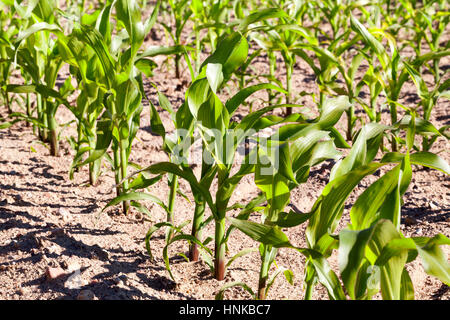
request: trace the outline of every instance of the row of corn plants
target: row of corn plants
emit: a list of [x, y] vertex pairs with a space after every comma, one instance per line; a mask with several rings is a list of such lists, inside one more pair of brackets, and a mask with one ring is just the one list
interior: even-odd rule
[[[95, 186], [103, 168], [108, 166], [114, 172], [116, 195], [104, 209], [121, 204], [125, 215], [133, 208], [151, 216], [143, 200], [156, 202], [167, 214], [166, 220], [151, 225], [145, 237], [148, 254], [153, 259], [152, 238], [158, 230], [165, 229], [166, 237], [162, 255], [169, 274], [175, 280], [170, 264], [169, 249], [174, 242], [185, 241], [189, 244], [187, 261], [205, 261], [217, 281], [225, 280], [227, 268], [237, 259], [256, 250], [261, 258], [258, 288], [253, 288], [247, 283], [228, 283], [218, 290], [217, 298], [221, 299], [230, 287], [241, 286], [255, 299], [265, 299], [279, 273], [292, 283], [293, 271], [278, 267], [277, 256], [279, 248], [289, 248], [305, 256], [304, 275], [305, 299], [311, 299], [318, 282], [327, 289], [330, 299], [370, 299], [380, 292], [383, 299], [414, 299], [414, 286], [404, 266], [419, 257], [426, 272], [450, 285], [450, 267], [440, 246], [450, 244], [446, 236], [405, 238], [400, 230], [402, 199], [411, 181], [414, 166], [428, 167], [450, 175], [449, 165], [431, 149], [436, 139], [448, 139], [447, 126], [438, 129], [431, 123], [433, 107], [448, 96], [449, 80], [439, 62], [450, 54], [449, 46], [441, 43], [449, 21], [447, 1], [407, 1], [371, 3], [363, 1], [230, 1], [204, 0], [156, 2], [153, 6], [137, 1], [67, 2], [67, 10], [60, 10], [55, 0], [40, 1], [1, 1], [0, 29], [0, 94], [8, 114], [3, 117], [0, 128], [7, 128], [19, 121], [30, 123], [39, 139], [50, 146], [50, 155], [59, 156], [60, 131], [71, 124], [58, 124], [56, 114], [59, 107], [66, 107], [74, 116], [78, 135], [68, 139], [76, 154], [68, 173], [71, 179], [82, 166], [88, 165], [90, 185]], [[158, 65], [151, 58], [163, 54], [174, 61], [175, 78], [183, 77], [182, 70], [188, 70], [190, 79], [182, 105], [173, 107], [155, 83], [158, 105], [154, 104], [143, 86]], [[162, 137], [168, 160], [145, 167], [129, 161], [146, 100], [148, 104], [152, 131]], [[308, 213], [288, 209], [292, 191], [308, 181], [312, 167], [334, 159], [327, 185]], [[392, 168], [367, 188], [351, 206], [349, 226], [337, 232], [347, 199], [362, 179], [379, 171], [385, 166]], [[250, 176], [260, 193], [250, 201], [229, 204], [242, 178]], [[258, 249], [248, 248], [227, 258], [230, 235], [238, 230], [259, 243]], [[294, 76], [301, 61], [315, 76], [315, 92], [310, 92], [294, 86]], [[193, 199], [192, 219], [180, 223], [176, 217], [177, 196]], [[306, 247], [294, 247], [282, 229], [294, 228], [306, 224]], [[200, 173], [195, 173], [189, 162], [191, 147], [196, 141], [201, 147]], [[170, 190], [167, 200], [146, 192], [147, 187], [166, 181]], [[166, 44], [144, 47], [144, 40], [156, 30], [164, 31]], [[407, 85], [413, 83], [419, 101], [412, 106], [402, 103]], [[175, 132], [169, 135], [159, 115], [157, 106], [170, 115]], [[262, 106], [253, 111], [252, 94], [268, 94]], [[268, 74], [260, 74], [252, 67], [259, 58], [267, 63]], [[338, 252], [339, 274], [332, 270], [328, 262], [334, 250]], [[298, 102], [305, 96], [311, 97], [315, 110], [308, 110]], [[184, 195], [179, 188], [179, 179], [187, 181], [191, 194]], [[20, 73], [23, 84], [9, 83], [13, 72]], [[62, 83], [58, 82], [64, 66], [68, 66], [69, 73]], [[347, 123], [344, 136], [337, 127], [345, 118]], [[210, 223], [214, 230], [213, 236], [204, 233]], [[144, 20], [142, 8], [150, 13]], [[389, 114], [388, 122], [383, 117], [383, 111]]]

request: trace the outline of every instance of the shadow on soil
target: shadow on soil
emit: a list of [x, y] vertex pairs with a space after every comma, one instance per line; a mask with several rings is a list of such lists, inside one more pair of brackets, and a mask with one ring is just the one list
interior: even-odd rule
[[[140, 290], [130, 279], [124, 284], [118, 285], [119, 274], [126, 279], [128, 274], [136, 274], [142, 286], [150, 287], [158, 291], [172, 291], [173, 295], [181, 299], [193, 299], [188, 295], [174, 291], [177, 287], [176, 283], [164, 276], [158, 275], [158, 271], [164, 273], [166, 269], [151, 264], [147, 254], [121, 248], [104, 250], [98, 244], [90, 245], [86, 244], [82, 241], [75, 239], [74, 235], [86, 234], [94, 236], [108, 236], [121, 234], [123, 232], [90, 228], [85, 228], [80, 225], [67, 225], [62, 228], [55, 224], [46, 222], [42, 219], [20, 210], [14, 211], [0, 206], [0, 232], [14, 228], [18, 230], [18, 235], [7, 244], [0, 246], [0, 256], [6, 257], [5, 262], [0, 262], [0, 266], [7, 267], [24, 263], [29, 263], [35, 266], [41, 266], [40, 270], [44, 270], [47, 266], [56, 267], [71, 257], [103, 261], [102, 268], [107, 271], [95, 274], [91, 283], [75, 289], [69, 288], [63, 285], [73, 273], [65, 275], [55, 280], [48, 281], [45, 274], [41, 273], [34, 279], [20, 284], [24, 288], [33, 286], [42, 293], [54, 292], [63, 294], [59, 299], [75, 299], [81, 290], [89, 289], [101, 300], [118, 300], [141, 299], [153, 300], [158, 298]], [[58, 252], [54, 252], [50, 249], [56, 245]], [[81, 274], [91, 267], [80, 269]], [[16, 267], [15, 272], [19, 271]]]

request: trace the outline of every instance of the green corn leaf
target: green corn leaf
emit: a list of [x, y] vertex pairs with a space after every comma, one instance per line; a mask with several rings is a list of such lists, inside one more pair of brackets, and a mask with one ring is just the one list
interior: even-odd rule
[[424, 80], [417, 70], [414, 69], [413, 66], [409, 65], [407, 62], [403, 62], [404, 65], [407, 71], [410, 75], [417, 89], [418, 94], [421, 99], [425, 100], [429, 99], [430, 94], [427, 86]]
[[10, 127], [16, 123], [20, 121], [22, 121], [22, 119], [15, 119], [11, 121], [7, 121], [0, 123], [0, 130], [2, 129], [6, 129]]
[[94, 26], [94, 25], [98, 20], [101, 12], [98, 9], [91, 14], [86, 13], [82, 15], [80, 20], [81, 24], [85, 25]]
[[32, 13], [36, 6], [39, 2], [39, 0], [29, 0], [25, 9], [24, 6], [18, 3], [17, 0], [15, 0], [14, 2], [13, 0], [14, 7], [16, 11], [20, 16], [21, 18], [25, 20], [29, 19]]
[[307, 213], [301, 214], [293, 211], [287, 212], [289, 213], [283, 212], [279, 213], [277, 219], [274, 223], [276, 225], [283, 228], [289, 228], [297, 226], [305, 222], [310, 218], [311, 214]]
[[408, 251], [413, 251], [417, 250], [416, 245], [413, 238], [403, 238], [397, 239], [397, 238], [392, 240], [387, 244], [383, 248], [381, 252], [376, 259], [375, 264], [380, 266], [384, 266], [389, 260], [389, 259], [398, 255], [403, 251], [407, 250]]
[[55, 6], [56, 5], [55, 1], [49, 0], [39, 0], [38, 4], [35, 8], [34, 13], [35, 14], [41, 19], [45, 21], [52, 21], [54, 20], [54, 16]]
[[343, 175], [358, 167], [366, 164], [367, 146], [367, 140], [366, 129], [367, 128], [363, 127], [360, 132], [358, 136], [347, 157], [342, 160], [335, 165], [332, 169], [330, 175], [330, 181], [334, 179], [338, 178]]
[[322, 112], [318, 120], [318, 125], [322, 130], [330, 128], [334, 126], [339, 120], [343, 112], [348, 109], [351, 105], [349, 101], [347, 96], [339, 96], [339, 97], [327, 99], [322, 107]]
[[211, 63], [216, 64], [222, 64], [222, 70], [225, 84], [231, 76], [234, 71], [244, 63], [247, 58], [248, 52], [248, 42], [241, 34], [237, 32], [233, 32], [218, 43], [217, 47], [215, 52], [206, 59], [202, 64], [201, 69]]
[[114, 1], [109, 5], [105, 6], [102, 10], [100, 14], [100, 18], [96, 20], [96, 28], [103, 37], [104, 40], [106, 44], [110, 44], [111, 42], [111, 31], [110, 20], [111, 10], [113, 6], [114, 6], [116, 1]]
[[360, 230], [368, 228], [378, 217], [379, 210], [383, 205], [390, 195], [398, 185], [400, 170], [400, 166], [397, 166], [375, 182], [360, 195], [354, 204], [350, 212], [350, 216], [352, 224], [351, 226], [353, 230]]
[[161, 0], [158, 0], [150, 16], [146, 21], [144, 25], [144, 33], [145, 35], [149, 33], [151, 29], [154, 25], [156, 23], [159, 12], [159, 11], [161, 4]]
[[58, 25], [54, 24], [50, 24], [46, 22], [40, 22], [32, 25], [32, 26], [25, 30], [20, 32], [16, 40], [16, 46], [17, 46], [24, 40], [34, 34], [41, 31], [57, 31], [62, 32], [61, 28]]
[[386, 69], [388, 65], [388, 57], [385, 49], [383, 45], [364, 27], [355, 17], [351, 15], [350, 19], [351, 21], [351, 25], [352, 29], [360, 35], [363, 39], [366, 44], [370, 46], [377, 56], [383, 68]]
[[101, 63], [103, 70], [105, 74], [108, 87], [111, 88], [115, 81], [115, 76], [116, 74], [114, 66], [115, 66], [115, 62], [109, 53], [108, 49], [104, 41], [102, 36], [99, 31], [88, 26], [81, 25], [81, 26], [75, 28], [74, 32], [77, 38], [91, 47], [96, 53]]
[[106, 153], [111, 143], [113, 137], [111, 128], [112, 124], [110, 119], [102, 118], [101, 120], [97, 121], [96, 142], [95, 150], [92, 151], [87, 159], [80, 163], [75, 166], [80, 167], [93, 162], [103, 157]]
[[172, 229], [178, 232], [181, 232], [181, 230], [171, 223], [169, 222], [160, 222], [162, 223], [157, 223], [151, 226], [147, 232], [147, 233], [145, 237], [145, 243], [147, 251], [150, 257], [150, 260], [153, 261], [153, 255], [151, 250], [150, 241], [153, 234], [157, 231], [163, 227], [167, 227]]
[[255, 171], [255, 183], [261, 191], [263, 191], [266, 195], [266, 197], [270, 207], [269, 208], [271, 214], [275, 214], [283, 210], [289, 201], [290, 195], [290, 191], [287, 179], [282, 175], [278, 173], [266, 174], [260, 171], [267, 169], [271, 169], [266, 167], [261, 167], [257, 165]]
[[344, 285], [349, 295], [352, 299], [356, 299], [356, 294], [362, 289], [357, 287], [357, 286], [362, 284], [358, 282], [358, 272], [364, 261], [365, 248], [371, 234], [371, 230], [353, 231], [355, 230], [344, 229], [339, 234], [339, 248], [338, 253], [339, 267]]
[[[417, 133], [430, 134], [435, 134], [440, 136], [441, 134], [439, 131], [430, 121], [416, 117], [415, 120], [415, 129]], [[398, 128], [408, 128], [411, 121], [411, 115], [405, 115], [402, 119], [393, 125], [393, 127]]]
[[250, 253], [257, 252], [258, 252], [258, 249], [256, 248], [247, 248], [240, 251], [227, 261], [226, 268], [228, 268], [234, 261], [240, 257], [241, 257]]
[[151, 213], [145, 206], [138, 202], [132, 201], [131, 200], [130, 205], [133, 206], [137, 210], [142, 213], [146, 215], [151, 219], [152, 219], [152, 217]]
[[[403, 271], [408, 255], [405, 249], [397, 255], [389, 259], [384, 265], [380, 266], [380, 286], [383, 299], [388, 300], [399, 300], [401, 292], [401, 280]], [[370, 263], [376, 263], [376, 259], [380, 256], [384, 247], [393, 239], [401, 239], [400, 235], [391, 221], [387, 220], [381, 220], [373, 227], [372, 236], [368, 243], [368, 248], [370, 252], [369, 257], [373, 254], [373, 258], [369, 258]]]
[[142, 171], [147, 171], [154, 174], [158, 175], [162, 173], [171, 173], [183, 178], [184, 179], [189, 182], [189, 183], [195, 191], [201, 193], [203, 197], [209, 205], [213, 215], [216, 215], [216, 211], [212, 199], [211, 195], [208, 190], [199, 184], [195, 176], [191, 170], [187, 168], [181, 169], [173, 163], [167, 162], [161, 162], [152, 165], [141, 170]]
[[232, 115], [243, 102], [252, 94], [260, 90], [268, 89], [275, 90], [282, 93], [287, 93], [285, 90], [279, 87], [269, 83], [261, 83], [263, 84], [259, 84], [248, 87], [241, 90], [226, 102], [226, 107], [230, 115]]
[[215, 297], [215, 300], [223, 300], [225, 291], [233, 287], [241, 287], [250, 294], [253, 299], [256, 299], [256, 296], [252, 289], [245, 283], [243, 282], [239, 282], [235, 281], [237, 282], [232, 282], [228, 283], [221, 287]]
[[346, 140], [341, 134], [335, 127], [331, 127], [333, 128], [330, 128], [329, 134], [333, 139], [334, 143], [338, 149], [339, 148], [346, 149], [350, 149], [351, 147], [347, 142]]
[[[342, 154], [338, 151], [337, 151], [333, 141], [329, 140], [320, 141], [311, 149], [303, 156], [301, 161], [305, 161], [300, 170], [304, 170], [305, 166], [310, 168], [318, 164], [323, 161], [332, 159], [337, 160]], [[300, 172], [297, 170], [296, 175]], [[298, 179], [297, 182], [301, 182]]]
[[294, 276], [292, 271], [288, 269], [284, 268], [277, 268], [277, 269], [271, 276], [268, 280], [266, 286], [265, 292], [265, 296], [266, 298], [270, 289], [274, 283], [279, 274], [283, 273], [287, 281], [292, 285], [293, 285], [293, 276]]
[[145, 59], [144, 58], [136, 60], [135, 64], [134, 64], [136, 68], [137, 68], [142, 72], [148, 77], [154, 76], [153, 75], [153, 71], [157, 66], [157, 64], [153, 61], [149, 59]]
[[206, 77], [210, 86], [211, 90], [215, 93], [217, 93], [218, 88], [220, 87], [223, 81], [222, 64], [216, 63], [208, 63], [206, 67]]
[[341, 216], [344, 208], [345, 201], [355, 186], [366, 176], [372, 173], [385, 164], [379, 163], [372, 163], [355, 169], [346, 174], [335, 179], [328, 183], [322, 192], [321, 196], [316, 201], [311, 211], [311, 216], [306, 232], [307, 240], [310, 247], [314, 248], [317, 243], [322, 236], [329, 232], [333, 232], [337, 225], [337, 223]]
[[420, 56], [413, 60], [411, 64], [416, 67], [422, 66], [424, 63], [430, 61], [439, 59], [446, 56], [450, 55], [450, 50], [441, 50], [443, 51], [431, 52], [427, 53]]
[[243, 32], [247, 30], [249, 26], [250, 25], [260, 21], [262, 21], [273, 18], [287, 18], [289, 17], [286, 12], [280, 9], [276, 8], [269, 8], [260, 10], [257, 11], [252, 13], [245, 18], [241, 21], [238, 27], [239, 30]]
[[164, 126], [161, 120], [158, 112], [153, 104], [149, 99], [150, 111], [150, 124], [152, 132], [153, 132], [164, 138], [165, 138], [165, 134], [166, 134]]
[[[225, 133], [225, 129], [229, 124], [229, 117], [228, 113], [226, 109], [216, 94], [212, 93], [209, 97], [200, 107], [197, 114], [197, 119], [201, 124], [202, 128], [214, 129], [219, 130], [223, 134]], [[222, 142], [221, 137], [218, 137], [213, 134], [209, 135], [214, 137], [213, 143], [218, 147], [217, 152], [222, 149], [219, 147]], [[225, 157], [221, 154], [213, 152], [213, 155], [219, 156], [219, 159], [225, 159]]]
[[192, 50], [191, 49], [191, 48], [186, 46], [180, 45], [176, 45], [174, 46], [149, 46], [141, 53], [137, 55], [136, 59], [140, 59], [158, 56], [161, 55], [167, 56], [172, 55], [184, 53], [186, 49]]
[[169, 246], [175, 242], [180, 241], [187, 241], [191, 243], [195, 243], [196, 244], [204, 250], [211, 254], [211, 250], [203, 245], [203, 243], [193, 236], [191, 235], [184, 234], [180, 234], [175, 236], [169, 240], [169, 241], [163, 249], [163, 258], [165, 262], [166, 269], [174, 282], [176, 280], [175, 279], [171, 271], [168, 254], [168, 250]]
[[[311, 264], [309, 268], [312, 267], [317, 275], [319, 282], [324, 285], [328, 292], [330, 299], [335, 300], [346, 300], [346, 296], [340, 283], [339, 279], [329, 265], [328, 261], [326, 259], [322, 254], [315, 250], [309, 249], [293, 248], [306, 256], [308, 260]], [[309, 282], [312, 280], [306, 280]]]
[[290, 247], [291, 245], [287, 237], [280, 229], [276, 227], [249, 221], [242, 220], [234, 218], [227, 217], [227, 220], [231, 222], [232, 225], [250, 237], [254, 240], [260, 243], [267, 245], [271, 245], [276, 248], [281, 247]]
[[115, 8], [116, 8], [117, 19], [124, 24], [130, 38], [131, 46], [131, 56], [133, 60], [138, 50], [142, 44], [145, 36], [145, 30], [144, 25], [141, 20], [141, 9], [137, 1], [133, 0], [117, 0]]
[[414, 300], [414, 289], [412, 281], [407, 270], [405, 268], [402, 273], [401, 279], [401, 283], [400, 300]]
[[139, 201], [139, 200], [143, 201], [148, 200], [153, 202], [157, 204], [167, 211], [168, 210], [165, 204], [158, 198], [157, 197], [147, 193], [141, 192], [129, 192], [121, 195], [115, 198], [109, 202], [108, 203], [102, 210], [103, 212], [106, 208], [119, 204], [120, 202], [127, 201]]
[[162, 176], [162, 175], [157, 176], [153, 178], [147, 179], [143, 174], [139, 174], [129, 185], [128, 187], [130, 190], [134, 190], [143, 189], [155, 184], [156, 183], [161, 180]]
[[116, 107], [116, 113], [120, 115], [122, 114], [128, 117], [132, 116], [134, 114], [134, 110], [140, 103], [142, 97], [139, 89], [135, 82], [131, 80], [127, 80], [123, 82], [116, 88], [117, 92], [117, 96], [115, 105]]
[[[437, 155], [430, 152], [423, 151], [410, 154], [410, 162], [413, 164], [424, 166], [438, 170], [450, 175], [450, 167], [448, 163], [443, 159]], [[400, 153], [395, 152], [391, 152], [385, 154], [381, 160], [381, 162], [385, 163], [392, 162], [400, 162], [404, 159], [405, 155]]]
[[187, 94], [187, 104], [192, 115], [196, 118], [201, 105], [206, 101], [209, 94], [210, 93], [209, 88], [210, 88], [209, 83], [204, 77], [203, 79], [199, 79], [194, 82], [188, 89]]
[[292, 161], [292, 168], [295, 172], [303, 166], [310, 164], [311, 151], [315, 145], [316, 146], [319, 141], [323, 139], [328, 138], [328, 132], [317, 130], [307, 132], [305, 136], [299, 137], [291, 143], [290, 149]]
[[450, 240], [442, 234], [439, 234], [428, 240], [424, 245], [422, 239], [413, 238], [417, 246], [417, 249], [423, 265], [425, 271], [429, 274], [436, 277], [448, 286], [450, 283], [450, 265], [447, 258], [443, 251], [439, 247], [439, 245], [450, 245]]

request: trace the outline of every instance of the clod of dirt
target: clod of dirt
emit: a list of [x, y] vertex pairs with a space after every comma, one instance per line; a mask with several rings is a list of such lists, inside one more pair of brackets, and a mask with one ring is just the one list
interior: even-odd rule
[[77, 297], [77, 300], [96, 300], [96, 296], [95, 295], [92, 291], [87, 289], [88, 290], [84, 290], [80, 291], [80, 292]]
[[62, 237], [66, 235], [67, 235], [67, 233], [65, 229], [63, 228], [57, 228], [53, 230], [52, 230], [50, 235], [53, 237]]
[[67, 209], [63, 208], [59, 208], [58, 213], [62, 218], [62, 219], [66, 222], [71, 220], [71, 216], [69, 211]]
[[109, 261], [110, 259], [110, 253], [106, 250], [102, 248], [97, 245], [96, 245], [92, 248], [94, 249], [93, 254], [93, 256], [103, 261]]
[[404, 222], [405, 225], [408, 226], [414, 225], [419, 223], [420, 222], [416, 219], [411, 217], [405, 217]]
[[52, 281], [60, 278], [66, 275], [66, 273], [62, 268], [58, 267], [47, 267], [45, 274], [46, 276], [47, 281]]

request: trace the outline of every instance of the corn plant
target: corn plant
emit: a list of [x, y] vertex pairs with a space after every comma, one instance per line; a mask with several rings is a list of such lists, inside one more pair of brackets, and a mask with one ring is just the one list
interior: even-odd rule
[[[430, 91], [423, 78], [419, 73], [416, 66], [404, 62], [405, 67], [416, 87], [418, 95], [420, 99], [419, 107], [422, 107], [423, 113], [423, 120], [428, 122], [430, 119], [432, 111], [440, 98], [449, 98], [450, 80], [443, 81], [438, 81]], [[439, 128], [439, 133], [431, 135], [429, 134], [422, 136], [422, 151], [429, 151], [431, 147], [438, 137], [445, 137], [449, 140], [449, 137], [446, 131], [450, 126], [445, 125], [441, 128]], [[420, 59], [416, 59], [413, 63], [419, 66]]]
[[58, 89], [59, 93], [54, 90], [59, 70], [63, 63], [58, 50], [58, 40], [53, 39], [51, 34], [60, 35], [62, 31], [53, 13], [55, 3], [51, 1], [33, 1], [26, 8], [16, 3], [15, 8], [19, 14], [28, 24], [26, 29], [20, 31], [15, 40], [14, 60], [25, 73], [24, 78], [31, 78], [31, 84], [19, 85], [8, 85], [8, 91], [18, 93], [37, 93], [37, 118], [31, 117], [29, 108], [27, 113], [15, 113], [10, 116], [33, 122], [39, 129], [39, 136], [42, 142], [50, 142], [50, 155], [59, 156], [59, 126], [55, 117], [56, 111], [61, 104], [69, 104], [63, 100], [70, 94], [73, 89], [70, 82], [70, 78], [67, 78], [63, 86]]
[[[342, 55], [353, 43], [354, 40], [344, 42], [334, 53], [318, 45], [310, 44], [300, 44], [297, 48], [292, 50], [293, 53], [305, 60], [315, 73], [320, 90], [319, 109], [327, 95], [342, 94], [347, 95], [352, 103], [352, 106], [346, 111], [347, 115], [347, 124], [346, 137], [349, 142], [353, 139], [353, 130], [356, 121], [354, 104], [359, 101], [358, 96], [361, 88], [355, 78], [359, 67], [364, 58], [364, 53], [356, 53], [348, 65]], [[320, 67], [316, 66], [313, 59], [308, 56], [305, 50], [314, 52], [319, 62]], [[340, 85], [338, 79], [340, 75], [344, 80], [344, 85]], [[333, 42], [329, 47], [336, 47], [338, 42]]]
[[[402, 198], [412, 178], [411, 164], [424, 165], [449, 173], [449, 165], [437, 156], [430, 153], [409, 153], [414, 142], [416, 120], [413, 113], [407, 128], [407, 147], [406, 154], [386, 154], [380, 163], [372, 162], [368, 158], [356, 161], [354, 150], [360, 149], [359, 154], [364, 155], [364, 148], [361, 149], [364, 134], [368, 139], [376, 132], [384, 129], [378, 126], [370, 128], [365, 132], [360, 132], [360, 137], [350, 155], [333, 169], [331, 180], [313, 207], [307, 230], [307, 238], [309, 247], [319, 252], [320, 259], [326, 258], [337, 243], [330, 237], [342, 213], [345, 199], [356, 184], [364, 177], [387, 163], [401, 162], [363, 192], [353, 205], [350, 211], [351, 224], [350, 231], [344, 230], [339, 233], [339, 265], [345, 287], [351, 299], [370, 299], [373, 294], [381, 290], [383, 299], [408, 299], [413, 298], [412, 284], [407, 273], [404, 269], [404, 264], [416, 258], [418, 252], [422, 259], [426, 272], [441, 279], [444, 283], [448, 282], [448, 267], [437, 245], [448, 244], [448, 239], [441, 235], [428, 239], [408, 239], [403, 237], [399, 231], [400, 223]], [[323, 273], [324, 259], [320, 264], [312, 258], [308, 261], [307, 272], [307, 298], [311, 297], [311, 288], [316, 280], [320, 281], [328, 290], [331, 299], [345, 299], [342, 288], [332, 272]], [[409, 243], [409, 247], [401, 245], [396, 246], [396, 241]], [[438, 263], [443, 269], [437, 270], [433, 266]], [[367, 151], [374, 147], [366, 144]], [[412, 256], [407, 255], [410, 249]], [[395, 247], [395, 255], [391, 250]]]
[[[411, 3], [407, 1], [401, 1], [402, 6], [407, 12], [409, 14], [412, 25], [409, 27], [413, 34], [412, 40], [406, 41], [406, 43], [415, 50], [416, 58], [423, 56], [423, 42], [425, 42], [429, 50], [429, 53], [436, 53], [442, 50], [440, 42], [445, 31], [450, 22], [450, 16], [448, 13], [448, 3], [445, 1], [435, 1], [425, 2], [422, 7], [415, 6]], [[428, 68], [434, 77], [434, 82], [438, 83], [441, 76], [441, 72], [439, 68], [439, 63], [440, 59], [437, 57], [431, 61]], [[422, 74], [421, 70], [418, 71]], [[444, 49], [448, 49], [448, 46]]]
[[[254, 29], [261, 29], [264, 33], [264, 35], [254, 32], [251, 37], [265, 50], [269, 52], [270, 74], [271, 78], [274, 78], [275, 60], [274, 52], [278, 50], [281, 54], [284, 62], [286, 74], [286, 86], [285, 103], [289, 105], [292, 101], [292, 75], [294, 66], [296, 62], [296, 57], [293, 50], [302, 38], [313, 44], [317, 44], [317, 39], [310, 34], [309, 30], [305, 28], [301, 25], [302, 21], [298, 18], [300, 10], [297, 6], [290, 6], [284, 10], [275, 8], [271, 9], [267, 9], [253, 13], [255, 16], [262, 15], [266, 19], [273, 17], [278, 17], [277, 23], [273, 25], [264, 26]], [[286, 114], [289, 115], [292, 113], [292, 108], [287, 108]]]
[[[12, 112], [10, 97], [6, 87], [8, 83], [11, 72], [13, 61], [10, 57], [12, 57], [14, 49], [13, 40], [18, 32], [18, 19], [14, 19], [13, 15], [15, 12], [14, 7], [7, 5], [1, 1], [0, 6], [1, 11], [0, 16], [0, 56], [1, 60], [0, 67], [0, 91], [2, 102], [7, 108], [9, 114], [13, 113]], [[9, 27], [5, 30], [5, 26]], [[2, 127], [6, 127], [5, 123]]]
[[[187, 0], [179, 1], [174, 1], [170, 0], [172, 1], [168, 1], [169, 13], [172, 16], [171, 19], [173, 21], [173, 25], [170, 25], [164, 22], [159, 22], [169, 34], [175, 46], [179, 46], [182, 45], [181, 34], [184, 29], [187, 22], [188, 22], [192, 12], [188, 6], [189, 4]], [[174, 56], [175, 70], [175, 74], [176, 78], [180, 78], [180, 66], [182, 54], [178, 53]]]
[[[256, 85], [239, 92], [223, 105], [217, 96], [217, 92], [230, 78], [233, 73], [247, 58], [248, 45], [244, 37], [238, 32], [234, 32], [219, 42], [217, 49], [203, 64], [202, 71], [186, 92], [186, 101], [179, 109], [176, 114], [176, 124], [179, 129], [184, 128], [188, 133], [188, 142], [195, 128], [199, 129], [203, 153], [208, 155], [210, 160], [203, 159], [200, 179], [196, 178], [192, 170], [185, 161], [179, 160], [179, 164], [167, 162], [155, 164], [142, 170], [155, 174], [168, 173], [179, 176], [189, 182], [194, 196], [196, 207], [194, 213], [191, 235], [183, 234], [173, 237], [164, 250], [164, 254], [167, 268], [172, 276], [168, 262], [167, 247], [175, 241], [186, 240], [191, 241], [190, 256], [193, 260], [198, 257], [200, 248], [207, 253], [211, 252], [205, 246], [212, 239], [208, 238], [202, 242], [200, 238], [202, 228], [213, 219], [215, 223], [215, 242], [214, 265], [207, 255], [203, 254], [204, 258], [214, 272], [217, 279], [222, 280], [225, 275], [225, 250], [226, 242], [225, 217], [227, 210], [227, 204], [235, 188], [242, 177], [247, 174], [248, 166], [244, 166], [241, 171], [234, 176], [229, 177], [235, 150], [244, 137], [244, 133], [252, 128], [262, 114], [273, 109], [269, 107], [248, 115], [239, 125], [228, 120], [242, 102], [251, 94], [259, 90], [270, 88], [277, 90], [281, 89], [269, 84]], [[215, 203], [209, 190], [212, 182], [217, 179], [219, 189], [217, 193]], [[204, 219], [204, 211], [207, 204], [212, 213], [212, 219]], [[232, 144], [225, 150], [222, 140]], [[152, 228], [147, 236], [148, 242], [151, 235], [156, 229]], [[180, 154], [181, 159], [186, 155]]]
[[[404, 267], [406, 262], [411, 262], [419, 255], [422, 259], [425, 271], [446, 283], [450, 280], [448, 276], [450, 268], [439, 246], [450, 243], [448, 238], [440, 234], [430, 238], [406, 238], [400, 233], [401, 199], [411, 180], [412, 175], [411, 164], [422, 165], [450, 173], [448, 164], [435, 154], [423, 152], [409, 154], [414, 142], [416, 120], [413, 112], [407, 123], [407, 154], [395, 153], [386, 154], [380, 162], [373, 162], [383, 132], [388, 127], [377, 124], [369, 124], [360, 131], [353, 147], [348, 156], [334, 166], [330, 176], [330, 180], [308, 214], [302, 215], [308, 222], [306, 233], [308, 248], [296, 248], [289, 241], [288, 237], [280, 230], [278, 226], [233, 220], [237, 228], [261, 243], [267, 245], [291, 248], [305, 255], [307, 261], [305, 267], [305, 299], [311, 299], [315, 283], [319, 282], [327, 289], [330, 299], [348, 299], [340, 282], [326, 260], [334, 248], [339, 250], [339, 267], [346, 292], [351, 299], [371, 299], [373, 295], [381, 291], [382, 299], [413, 299], [414, 295], [412, 282]], [[365, 190], [354, 203], [350, 211], [351, 224], [337, 235], [333, 234], [342, 215], [346, 199], [356, 185], [366, 176], [373, 173], [387, 163], [400, 163]]]
[[[370, 61], [370, 65], [375, 66], [375, 57], [376, 57], [380, 65], [381, 80], [383, 84], [383, 90], [386, 95], [390, 109], [391, 125], [398, 121], [398, 117], [397, 104], [401, 90], [408, 77], [406, 70], [400, 68], [402, 67], [400, 62], [401, 58], [396, 46], [394, 38], [386, 32], [376, 29], [371, 32], [358, 21], [355, 17], [351, 16], [351, 25], [353, 30], [360, 36], [363, 41], [374, 53], [374, 58]], [[387, 39], [390, 46], [391, 55], [390, 56], [382, 44], [378, 41], [374, 35], [375, 32], [382, 35]], [[397, 150], [397, 142], [394, 135], [391, 142], [393, 152]]]
[[[308, 180], [310, 169], [325, 160], [336, 159], [339, 155], [327, 131], [338, 121], [344, 111], [350, 107], [349, 101], [344, 96], [339, 98], [326, 100], [322, 114], [317, 118], [294, 125], [286, 125], [280, 128], [268, 141], [272, 148], [277, 148], [278, 152], [269, 151], [265, 148], [258, 148], [258, 155], [254, 171], [255, 183], [265, 196], [267, 203], [261, 218], [263, 226], [271, 227], [274, 233], [280, 234], [282, 228], [294, 227], [306, 221], [311, 216], [293, 211], [285, 212], [286, 207], [290, 201], [290, 194], [292, 190]], [[279, 271], [269, 278], [269, 269], [274, 262], [278, 251], [278, 246], [262, 241], [260, 245], [261, 263], [258, 288], [256, 299], [265, 299], [272, 283]], [[230, 218], [232, 225], [251, 237], [256, 235], [254, 231], [261, 227], [256, 222], [246, 221], [241, 214], [237, 219]], [[227, 285], [218, 293], [217, 298], [222, 298], [224, 289], [231, 287]], [[285, 275], [289, 281], [292, 273], [284, 269]], [[237, 285], [248, 288], [244, 283], [235, 283]]]
[[[122, 180], [128, 176], [128, 159], [130, 155], [132, 143], [138, 130], [142, 108], [141, 100], [143, 90], [141, 69], [145, 72], [154, 67], [154, 63], [143, 54], [139, 54], [139, 50], [143, 42], [146, 33], [148, 33], [155, 21], [159, 6], [158, 2], [148, 21], [142, 22], [139, 5], [134, 1], [114, 1], [104, 7], [100, 14], [100, 19], [96, 27], [75, 23], [73, 34], [77, 41], [85, 46], [89, 46], [97, 56], [102, 72], [95, 76], [95, 85], [87, 76], [83, 80], [86, 86], [85, 90], [93, 90], [86, 95], [91, 96], [96, 94], [96, 87], [101, 87], [103, 96], [102, 102], [104, 110], [102, 126], [98, 127], [103, 134], [97, 134], [96, 150], [81, 164], [91, 163], [104, 156], [110, 145], [113, 151], [112, 167], [115, 173], [116, 189], [118, 197], [127, 192], [129, 187], [127, 179], [121, 184]], [[118, 34], [115, 38], [111, 37], [111, 8], [115, 8], [117, 22], [124, 25], [122, 30], [117, 23]], [[126, 200], [123, 204], [123, 212], [128, 213], [130, 203]], [[128, 47], [124, 49], [120, 46], [123, 42], [128, 43]], [[68, 54], [77, 57], [68, 48]]]

